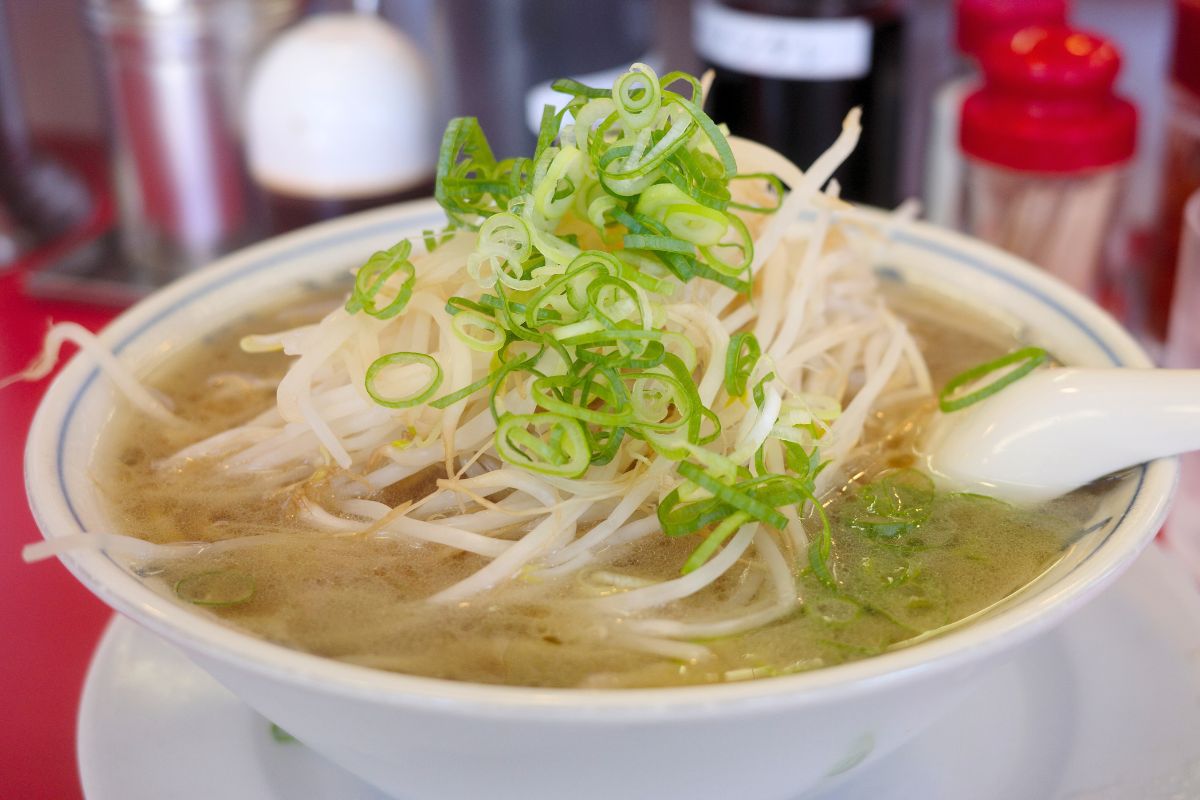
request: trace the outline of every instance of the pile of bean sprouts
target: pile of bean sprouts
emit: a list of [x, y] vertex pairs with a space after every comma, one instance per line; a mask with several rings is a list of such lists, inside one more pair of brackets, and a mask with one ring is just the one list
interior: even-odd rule
[[[586, 599], [598, 613], [621, 619], [622, 641], [633, 649], [684, 659], [702, 659], [709, 651], [693, 640], [748, 631], [794, 612], [800, 603], [799, 575], [821, 567], [821, 536], [829, 533], [821, 501], [843, 483], [870, 416], [887, 405], [933, 395], [929, 375], [913, 337], [885, 305], [874, 272], [892, 225], [841, 202], [833, 173], [854, 148], [860, 131], [857, 111], [848, 116], [837, 142], [805, 172], [765, 146], [725, 137], [739, 173], [776, 176], [772, 181], [742, 181], [726, 211], [753, 239], [736, 280], [678, 280], [661, 270], [602, 307], [628, 330], [653, 332], [661, 362], [637, 373], [635, 413], [656, 423], [612, 443], [602, 415], [568, 425], [549, 412], [545, 384], [570, 372], [582, 334], [597, 335], [592, 321], [551, 317], [577, 329], [557, 337], [561, 347], [536, 354], [536, 368], [498, 373], [497, 341], [528, 357], [479, 297], [515, 281], [525, 299], [562, 274], [589, 248], [622, 255], [635, 248], [611, 246], [613, 194], [596, 191], [586, 204], [570, 193], [603, 180], [604, 160], [555, 158], [565, 152], [587, 153], [599, 119], [606, 119], [608, 144], [635, 141], [625, 166], [638, 157], [637, 127], [659, 124], [659, 144], [678, 130], [716, 161], [707, 126], [691, 127], [648, 68], [636, 65], [610, 93], [577, 94], [574, 120], [560, 117], [540, 145], [534, 178], [559, 181], [548, 212], [535, 191], [494, 212], [520, 233], [526, 224], [543, 256], [539, 270], [518, 273], [496, 248], [515, 247], [511, 230], [449, 208], [454, 224], [443, 235], [412, 241], [378, 258], [408, 265], [401, 272], [362, 268], [356, 296], [314, 324], [249, 337], [242, 345], [249, 350], [281, 350], [293, 358], [270, 409], [244, 424], [189, 445], [158, 466], [166, 470], [199, 458], [260, 483], [266, 493], [333, 470], [333, 491], [323, 505], [305, 495], [301, 512], [317, 530], [427, 543], [479, 555], [486, 565], [428, 598], [429, 603], [465, 603], [512, 582], [579, 579], [604, 588]], [[689, 534], [705, 541], [677, 576], [653, 583], [611, 566], [615, 550], [665, 533], [661, 509], [668, 497], [676, 508], [717, 509], [726, 497], [725, 515], [705, 516]], [[78, 325], [52, 328], [43, 357], [24, 377], [47, 371], [64, 339], [84, 345], [137, 409], [169, 425], [178, 421], [159, 395], [143, 387]], [[190, 545], [156, 545], [109, 533], [92, 532], [29, 546], [27, 559], [90, 543], [140, 559], [171, 558], [215, 548], [253, 546], [248, 539]], [[702, 591], [753, 554], [762, 580], [704, 619], [683, 619], [671, 605]], [[811, 459], [797, 479], [811, 501], [772, 505], [768, 518], [756, 510], [753, 477], [794, 474], [796, 452]], [[703, 419], [686, 434], [678, 378], [661, 366], [664, 351], [686, 366]], [[380, 500], [386, 489], [431, 469], [441, 470], [434, 491], [392, 506]], [[652, 88], [660, 103], [636, 119], [614, 96], [636, 106]], [[585, 428], [591, 449], [580, 451], [573, 432]], [[591, 231], [577, 221], [588, 216], [601, 224]], [[655, 137], [645, 136], [640, 147], [653, 150]], [[553, 206], [567, 183], [568, 202]]]

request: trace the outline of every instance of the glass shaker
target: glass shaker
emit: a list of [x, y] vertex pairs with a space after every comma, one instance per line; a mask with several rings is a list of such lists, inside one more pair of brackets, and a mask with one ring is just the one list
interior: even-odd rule
[[1113, 88], [1120, 66], [1120, 55], [1112, 44], [1097, 36], [1065, 27], [1033, 27], [989, 43], [980, 54], [985, 85], [965, 99], [959, 139], [967, 163], [964, 193], [966, 230], [1044, 268], [1083, 293], [1098, 297], [1105, 284], [1105, 250], [1112, 234], [1125, 169], [1135, 150], [1137, 114], [1133, 104], [1115, 95]]
[[926, 218], [936, 224], [952, 228], [959, 228], [962, 173], [962, 160], [957, 144], [961, 108], [966, 96], [979, 87], [981, 81], [976, 62], [979, 53], [992, 38], [1011, 35], [1021, 29], [1034, 25], [1065, 25], [1069, 0], [956, 0], [954, 11], [954, 43], [959, 56], [953, 74], [937, 90], [933, 99], [925, 168], [924, 204]]

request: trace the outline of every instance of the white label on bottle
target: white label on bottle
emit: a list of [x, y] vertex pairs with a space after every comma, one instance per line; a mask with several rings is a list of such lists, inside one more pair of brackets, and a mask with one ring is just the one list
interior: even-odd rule
[[840, 80], [861, 78], [870, 72], [873, 29], [867, 21], [859, 18], [837, 19], [804, 19], [770, 16], [734, 10], [711, 2], [701, 2], [695, 7], [694, 42], [697, 52], [714, 64], [757, 76], [797, 80]]
[[[552, 81], [546, 81], [528, 88], [525, 98], [525, 114], [527, 125], [530, 131], [536, 134], [540, 131], [541, 122], [544, 106], [551, 105], [558, 111], [571, 99], [569, 95], [554, 91], [551, 87]], [[629, 69], [629, 64], [605, 70], [571, 77], [579, 82], [589, 86], [600, 88], [611, 88], [616, 79]], [[657, 53], [648, 53], [638, 61], [646, 64], [657, 71], [661, 69], [660, 58]]]

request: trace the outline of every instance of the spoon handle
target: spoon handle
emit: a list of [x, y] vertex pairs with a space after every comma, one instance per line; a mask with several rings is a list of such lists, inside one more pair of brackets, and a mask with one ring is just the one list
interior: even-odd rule
[[1063, 368], [1037, 371], [993, 396], [959, 412], [941, 415], [927, 440], [930, 468], [946, 485], [968, 488], [1019, 502], [1034, 502], [1066, 493], [1104, 475], [1152, 459], [1200, 449], [1200, 370]]

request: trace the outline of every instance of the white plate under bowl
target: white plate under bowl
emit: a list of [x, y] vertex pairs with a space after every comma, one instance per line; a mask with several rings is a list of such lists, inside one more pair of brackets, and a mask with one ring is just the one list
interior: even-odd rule
[[[1150, 548], [1115, 585], [1057, 630], [1035, 641], [984, 677], [964, 703], [914, 741], [825, 794], [819, 800], [910, 800], [1014, 800], [1184, 800], [1200, 797], [1200, 595], [1184, 571], [1158, 548]], [[79, 717], [79, 763], [88, 800], [334, 800], [382, 800], [385, 796], [296, 742], [281, 744], [270, 734], [270, 725], [172, 647], [119, 616], [109, 625], [89, 670]]]

